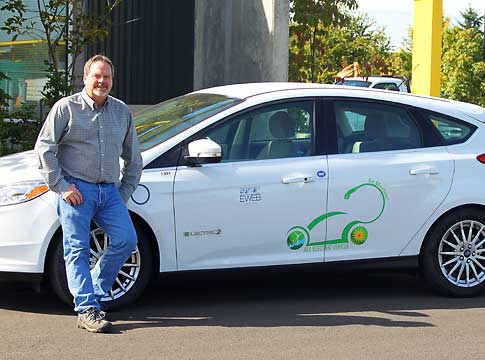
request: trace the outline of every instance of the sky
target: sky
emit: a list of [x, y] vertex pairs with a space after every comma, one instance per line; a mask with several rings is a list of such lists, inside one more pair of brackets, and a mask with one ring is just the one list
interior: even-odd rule
[[[397, 48], [401, 47], [403, 40], [407, 35], [409, 27], [411, 27], [413, 22], [414, 0], [358, 0], [359, 6], [359, 11], [367, 13], [368, 16], [375, 21], [378, 27], [385, 27], [387, 35], [391, 38], [391, 45]], [[469, 3], [479, 14], [483, 14], [485, 9], [485, 0], [443, 0], [443, 12], [445, 16], [449, 16], [455, 25], [460, 16], [460, 12], [466, 9]]]

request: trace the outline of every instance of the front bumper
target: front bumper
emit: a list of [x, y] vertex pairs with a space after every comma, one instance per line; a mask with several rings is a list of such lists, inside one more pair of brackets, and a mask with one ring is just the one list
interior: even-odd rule
[[55, 194], [48, 192], [40, 197], [24, 203], [0, 207], [0, 273], [9, 274], [10, 278], [12, 273], [37, 274], [42, 274], [44, 270], [45, 257], [50, 240], [59, 226], [55, 209]]

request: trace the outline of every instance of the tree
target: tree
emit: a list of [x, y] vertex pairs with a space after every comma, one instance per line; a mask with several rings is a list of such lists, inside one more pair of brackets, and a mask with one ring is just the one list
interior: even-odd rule
[[347, 23], [349, 16], [343, 9], [356, 9], [358, 5], [356, 0], [290, 0], [290, 16], [292, 24], [290, 27], [290, 37], [296, 37], [298, 43], [290, 53], [290, 62], [300, 63], [300, 67], [305, 74], [301, 74], [304, 80], [314, 82], [318, 71], [317, 67], [318, 55], [317, 50], [319, 50], [321, 55], [323, 50], [319, 43], [318, 39], [327, 35], [327, 30], [330, 25], [337, 25]]
[[[23, 0], [0, 0], [0, 11], [8, 11], [11, 15], [0, 29], [12, 35], [12, 41], [16, 40], [18, 36], [28, 34], [33, 38], [43, 40], [47, 44], [49, 60], [46, 65], [48, 81], [42, 93], [47, 104], [51, 106], [60, 98], [70, 94], [72, 90], [72, 82], [74, 77], [76, 60], [88, 44], [105, 38], [108, 34], [108, 29], [110, 25], [110, 14], [120, 4], [121, 0], [105, 0], [101, 16], [84, 13], [85, 0], [36, 0], [36, 9], [28, 9]], [[65, 69], [60, 66], [58, 50], [64, 45], [71, 60]]]
[[[290, 81], [314, 81], [324, 83], [330, 83], [334, 81], [337, 73], [348, 64], [356, 61], [361, 64], [362, 73], [368, 75], [379, 73], [388, 73], [393, 72], [390, 49], [390, 41], [384, 30], [376, 27], [374, 22], [364, 15], [358, 16], [347, 14], [344, 23], [318, 24], [316, 35], [309, 41], [301, 31], [302, 25], [294, 22], [290, 23], [290, 56], [289, 77]], [[312, 43], [315, 50], [311, 50]]]
[[413, 32], [411, 27], [408, 31], [408, 36], [404, 39], [400, 49], [397, 51], [392, 53], [390, 61], [391, 72], [397, 75], [402, 75], [411, 81], [412, 77], [412, 36]]
[[[480, 29], [483, 17], [478, 16], [476, 11], [470, 8], [461, 13], [464, 21], [458, 22], [458, 26], [451, 25], [451, 19], [447, 18], [443, 19], [442, 38], [441, 73], [440, 85], [441, 87], [441, 96], [450, 99], [473, 103], [485, 106], [485, 62], [483, 59], [483, 31]], [[410, 29], [409, 35], [405, 40], [404, 46], [396, 53], [392, 56], [401, 58], [400, 66], [402, 66], [404, 76], [411, 73], [412, 33], [412, 29]]]
[[464, 29], [473, 28], [481, 32], [481, 26], [483, 22], [484, 18], [484, 17], [479, 14], [475, 9], [470, 6], [463, 11], [464, 12], [460, 12], [460, 14], [463, 19], [463, 21], [458, 21], [458, 25], [462, 28]]
[[442, 54], [441, 77], [441, 88], [442, 96], [450, 99], [474, 103], [485, 107], [485, 61], [482, 60], [482, 35], [479, 29], [475, 27], [463, 28], [460, 26], [451, 26], [450, 19], [446, 19], [443, 26], [443, 41]]

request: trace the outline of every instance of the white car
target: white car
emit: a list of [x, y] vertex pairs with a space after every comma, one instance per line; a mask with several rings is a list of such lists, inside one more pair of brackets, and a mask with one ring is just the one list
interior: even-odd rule
[[[143, 153], [144, 169], [140, 184], [128, 204], [139, 235], [138, 247], [126, 263], [112, 289], [103, 300], [111, 307], [126, 305], [138, 297], [154, 274], [161, 272], [314, 263], [340, 263], [344, 266], [359, 264], [365, 265], [419, 267], [432, 286], [442, 293], [453, 296], [477, 295], [485, 286], [485, 109], [475, 105], [402, 93], [316, 84], [260, 83], [232, 85], [198, 91], [150, 107], [134, 116]], [[54, 193], [48, 191], [37, 170], [34, 152], [25, 152], [0, 158], [0, 275], [35, 280], [48, 279], [56, 293], [67, 303], [72, 302], [66, 284], [62, 252], [61, 230], [56, 214]], [[94, 223], [91, 232], [92, 264], [96, 263], [110, 239]]]
[[405, 92], [410, 93], [411, 91], [408, 79], [404, 76], [400, 77], [384, 76], [366, 76], [362, 77], [351, 77], [337, 80], [334, 84], [339, 85], [352, 86], [385, 90]]

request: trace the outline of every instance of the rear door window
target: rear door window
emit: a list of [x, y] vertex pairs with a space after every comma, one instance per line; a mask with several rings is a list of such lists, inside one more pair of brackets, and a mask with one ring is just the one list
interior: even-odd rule
[[367, 102], [346, 100], [344, 101], [334, 101], [334, 107], [336, 122], [338, 139], [337, 140], [339, 153], [355, 153], [411, 149], [424, 147], [422, 132], [418, 125], [405, 108], [372, 102]]

